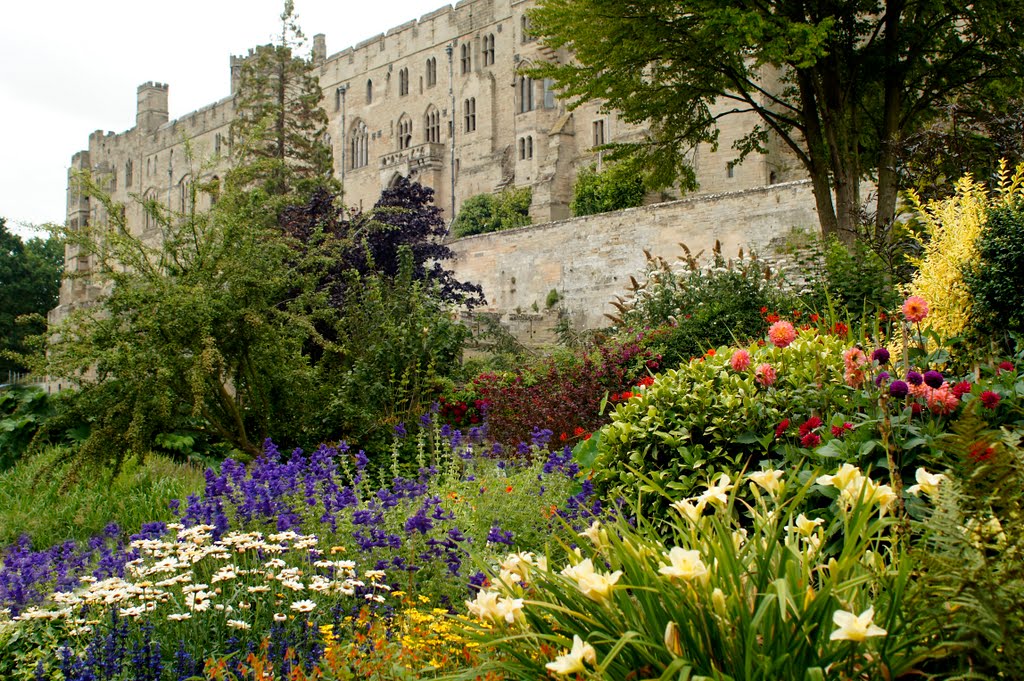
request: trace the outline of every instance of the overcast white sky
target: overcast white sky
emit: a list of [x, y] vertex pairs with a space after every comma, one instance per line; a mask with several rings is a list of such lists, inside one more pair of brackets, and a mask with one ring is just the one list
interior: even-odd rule
[[[135, 126], [136, 87], [149, 80], [168, 83], [170, 116], [172, 120], [229, 94], [229, 56], [270, 41], [278, 32], [283, 0], [176, 0], [157, 2], [146, 0], [11, 0], [4, 3], [0, 23], [0, 217], [5, 217], [9, 227], [64, 221], [67, 172], [73, 154], [87, 146], [88, 135], [95, 130], [122, 132]], [[313, 34], [325, 33], [328, 55], [448, 4], [442, 0], [295, 0], [297, 15], [310, 49]]]

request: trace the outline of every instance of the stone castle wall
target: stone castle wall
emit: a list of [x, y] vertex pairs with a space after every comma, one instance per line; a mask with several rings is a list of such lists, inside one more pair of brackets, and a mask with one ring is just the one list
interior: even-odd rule
[[[590, 102], [570, 112], [546, 83], [526, 79], [522, 70], [540, 61], [567, 60], [570, 55], [545, 49], [530, 35], [526, 12], [537, 0], [463, 0], [396, 27], [329, 56], [323, 33], [313, 37], [313, 68], [321, 83], [337, 176], [344, 182], [346, 204], [366, 210], [397, 176], [409, 177], [435, 189], [437, 204], [449, 219], [467, 197], [508, 187], [532, 187], [531, 213], [535, 224], [566, 219], [577, 170], [600, 160], [597, 143], [633, 140], [644, 132]], [[172, 211], [184, 211], [191, 183], [210, 180], [225, 172], [233, 144], [229, 130], [236, 108], [232, 95], [174, 120], [169, 120], [169, 85], [149, 82], [138, 87], [136, 127], [121, 133], [97, 131], [89, 136], [88, 147], [74, 155], [70, 172], [88, 169], [126, 210], [126, 219], [133, 232], [145, 238], [159, 238], [155, 225], [149, 225], [136, 196], [158, 201]], [[719, 148], [699, 147], [692, 159], [703, 192], [722, 193], [759, 187], [802, 177], [791, 158], [779, 149], [736, 165], [732, 142], [751, 128], [749, 114], [723, 118]], [[103, 206], [68, 189], [67, 225], [104, 222]], [[64, 282], [59, 306], [50, 317], [60, 319], [69, 307], [94, 300], [99, 292], [84, 279]], [[66, 255], [67, 271], [86, 273], [93, 264], [70, 248]], [[607, 229], [606, 221], [584, 221], [580, 229]], [[504, 250], [505, 234], [482, 241]], [[233, 77], [246, 56], [230, 58]], [[200, 209], [208, 208], [209, 197], [201, 197]], [[638, 253], [637, 243], [623, 245]], [[659, 198], [678, 197], [671, 191]]]
[[684, 244], [695, 254], [702, 249], [707, 256], [718, 240], [726, 257], [735, 256], [741, 247], [747, 252], [765, 250], [772, 241], [788, 236], [795, 228], [816, 234], [818, 222], [810, 182], [805, 180], [727, 193], [700, 196], [677, 201], [464, 238], [450, 244], [456, 255], [452, 268], [458, 279], [482, 284], [488, 304], [479, 311], [499, 314], [522, 342], [537, 342], [551, 339], [542, 335], [550, 325], [550, 314], [545, 315], [546, 300], [551, 290], [557, 291], [561, 307], [568, 313], [575, 328], [602, 328], [611, 322], [603, 315], [616, 312], [609, 302], [617, 295], [625, 296], [631, 274], [639, 279], [647, 264], [643, 250], [672, 262], [683, 253], [679, 244]]

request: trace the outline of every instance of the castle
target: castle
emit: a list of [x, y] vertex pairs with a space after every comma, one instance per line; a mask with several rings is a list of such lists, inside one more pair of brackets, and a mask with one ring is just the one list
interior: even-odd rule
[[[531, 35], [527, 11], [537, 0], [461, 0], [328, 56], [324, 34], [313, 36], [312, 63], [323, 92], [336, 175], [343, 182], [346, 205], [371, 208], [382, 190], [401, 175], [435, 189], [437, 205], [451, 218], [465, 198], [510, 187], [531, 187], [533, 200], [530, 211], [534, 224], [567, 219], [577, 170], [601, 161], [597, 146], [610, 142], [634, 140], [646, 132], [591, 102], [569, 112], [548, 81], [534, 81], [523, 71], [540, 61], [567, 60], [571, 55], [545, 48]], [[121, 133], [96, 131], [90, 135], [87, 149], [74, 154], [70, 172], [90, 170], [117, 201], [125, 205], [128, 226], [143, 239], [156, 233], [132, 195], [155, 199], [173, 211], [184, 210], [192, 182], [209, 180], [224, 172], [233, 141], [228, 131], [234, 112], [238, 69], [246, 56], [231, 57], [232, 95], [172, 121], [168, 114], [169, 85], [151, 82], [138, 86], [136, 127]], [[718, 149], [698, 148], [692, 160], [703, 193], [723, 193], [777, 184], [803, 176], [782, 150], [751, 156], [739, 165], [731, 143], [749, 129], [753, 121], [736, 114], [725, 118]], [[51, 320], [61, 319], [70, 307], [94, 299], [100, 292], [84, 278], [64, 280], [59, 307], [51, 312]], [[104, 219], [102, 205], [69, 189], [66, 221], [70, 228]], [[92, 263], [69, 248], [65, 265], [70, 272], [87, 272]], [[216, 159], [199, 178], [185, 151], [186, 139], [197, 159]]]

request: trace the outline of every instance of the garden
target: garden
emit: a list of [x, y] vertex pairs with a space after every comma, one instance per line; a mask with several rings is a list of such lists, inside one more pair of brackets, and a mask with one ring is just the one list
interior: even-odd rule
[[[104, 396], [46, 396], [27, 390], [0, 391], [0, 678], [21, 680], [352, 679], [939, 679], [1024, 677], [1024, 330], [1019, 263], [1024, 233], [1023, 165], [988, 188], [966, 178], [945, 198], [910, 205], [900, 257], [829, 241], [805, 253], [799, 283], [780, 275], [769, 258], [685, 255], [675, 264], [653, 257], [610, 328], [594, 334], [564, 332], [561, 346], [541, 355], [520, 349], [460, 362], [450, 309], [416, 284], [408, 250], [394, 255], [397, 279], [375, 281], [344, 323], [357, 328], [391, 315], [412, 321], [380, 329], [389, 347], [374, 347], [369, 332], [346, 348], [343, 368], [322, 362], [340, 397], [316, 410], [322, 391], [299, 403], [300, 374], [276, 404], [300, 407], [295, 417], [243, 417], [272, 429], [252, 452], [202, 426], [203, 409], [164, 410], [144, 454], [96, 456], [111, 421], [86, 416]], [[335, 275], [318, 289], [352, 299], [353, 282]], [[319, 326], [319, 334], [343, 344], [338, 327]], [[291, 225], [325, 223], [294, 213]], [[348, 430], [323, 430], [344, 420]]]

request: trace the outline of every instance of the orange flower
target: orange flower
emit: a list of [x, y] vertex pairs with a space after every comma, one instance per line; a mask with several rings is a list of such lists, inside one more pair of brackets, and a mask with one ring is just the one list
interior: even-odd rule
[[513, 487], [514, 486], [510, 485], [506, 487], [506, 493], [510, 493], [513, 491]]
[[902, 311], [907, 321], [914, 323], [922, 321], [928, 315], [929, 311], [928, 305], [926, 300], [919, 296], [909, 296], [903, 304]]

